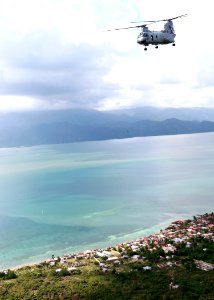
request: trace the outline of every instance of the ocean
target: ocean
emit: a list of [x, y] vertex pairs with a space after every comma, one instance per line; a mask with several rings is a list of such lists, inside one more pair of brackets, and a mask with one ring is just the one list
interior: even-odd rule
[[214, 133], [151, 137], [116, 140], [14, 148], [0, 148], [0, 270], [38, 262], [50, 258], [53, 254], [57, 256], [83, 250], [100, 248], [141, 237], [156, 232], [160, 229], [165, 227], [173, 220], [183, 218], [190, 218], [195, 215], [213, 211], [214, 205]]

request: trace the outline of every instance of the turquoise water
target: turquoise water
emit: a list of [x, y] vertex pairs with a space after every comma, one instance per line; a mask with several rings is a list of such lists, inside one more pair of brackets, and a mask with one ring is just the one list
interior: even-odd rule
[[104, 141], [4, 149], [0, 150], [0, 269], [35, 262], [49, 258], [52, 254], [60, 255], [85, 249], [98, 248], [139, 237], [156, 231], [178, 218], [187, 218], [197, 214], [213, 211], [214, 181], [214, 133], [202, 134], [154, 137]]

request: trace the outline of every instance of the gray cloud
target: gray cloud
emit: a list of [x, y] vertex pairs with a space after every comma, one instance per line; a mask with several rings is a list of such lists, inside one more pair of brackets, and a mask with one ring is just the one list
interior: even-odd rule
[[[43, 7], [35, 1], [15, 1], [18, 5], [11, 5], [11, 1], [5, 2], [4, 8], [1, 4], [0, 33], [0, 110], [21, 109], [30, 109], [58, 107], [86, 107], [108, 109], [141, 105], [143, 104], [176, 106], [185, 105], [207, 105], [212, 97], [214, 84], [212, 75], [213, 57], [213, 44], [209, 37], [209, 32], [204, 30], [204, 26], [211, 26], [212, 16], [211, 4], [203, 7], [204, 11], [203, 27], [198, 21], [203, 5], [194, 3], [194, 12], [191, 3], [187, 7], [184, 0], [179, 1], [180, 10], [176, 6], [172, 9], [169, 0], [165, 0], [160, 5], [153, 1], [144, 0], [143, 3], [134, 3], [130, 0], [110, 0], [101, 2], [97, 0], [79, 1], [46, 1]], [[149, 19], [160, 19], [177, 15], [187, 13], [189, 18], [175, 20], [176, 34], [176, 47], [162, 46], [155, 50], [151, 46], [146, 53], [142, 47], [136, 44], [136, 38], [138, 30], [106, 32], [99, 36], [99, 32], [104, 29], [130, 26], [130, 21]], [[204, 40], [209, 40], [209, 47], [204, 47], [203, 43], [195, 45], [199, 35], [203, 36]], [[181, 2], [188, 9], [183, 11]], [[162, 25], [158, 23], [156, 27], [162, 29]], [[154, 13], [154, 4], [157, 9]]]
[[82, 43], [78, 45], [70, 44], [64, 44], [60, 36], [54, 32], [46, 32], [36, 32], [23, 38], [17, 42], [12, 42], [3, 48], [1, 55], [3, 57], [5, 68], [2, 72], [0, 88], [0, 94], [4, 95], [8, 94], [13, 95], [31, 96], [40, 99], [44, 100], [48, 103], [53, 104], [63, 100], [66, 105], [74, 106], [96, 107], [103, 97], [116, 93], [118, 89], [116, 85], [104, 82], [103, 78], [108, 71], [109, 66], [113, 64], [113, 60], [109, 54], [110, 50], [109, 45], [101, 46], [94, 46]]

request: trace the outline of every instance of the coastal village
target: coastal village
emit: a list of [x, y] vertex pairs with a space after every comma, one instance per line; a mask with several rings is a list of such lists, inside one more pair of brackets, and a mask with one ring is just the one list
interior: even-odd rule
[[[103, 273], [107, 273], [112, 271], [117, 272], [123, 272], [126, 268], [127, 262], [137, 263], [141, 265], [144, 271], [151, 271], [154, 266], [158, 268], [171, 267], [179, 264], [179, 260], [177, 258], [177, 253], [182, 249], [186, 250], [191, 249], [196, 239], [205, 239], [214, 243], [214, 213], [194, 217], [192, 220], [177, 220], [173, 222], [165, 229], [153, 235], [141, 238], [104, 249], [89, 250], [74, 254], [65, 255], [61, 257], [55, 257], [54, 255], [48, 260], [45, 263], [52, 267], [57, 267], [54, 272], [59, 273], [66, 269], [68, 272], [77, 273], [81, 271], [84, 266], [84, 260], [89, 260], [94, 262]], [[197, 268], [205, 271], [214, 270], [214, 264], [195, 259], [194, 263]], [[203, 248], [202, 251], [206, 252], [207, 248]]]
[[167, 228], [149, 236], [101, 249], [89, 250], [77, 253], [64, 255], [60, 257], [53, 254], [51, 258], [38, 264], [27, 266], [14, 270], [5, 270], [0, 273], [0, 299], [4, 300], [13, 299], [34, 300], [47, 299], [61, 300], [66, 299], [78, 300], [113, 299], [122, 300], [139, 299], [143, 300], [170, 299], [199, 299], [208, 300], [213, 299], [214, 267], [214, 213], [199, 215], [190, 220], [177, 220], [171, 223]]

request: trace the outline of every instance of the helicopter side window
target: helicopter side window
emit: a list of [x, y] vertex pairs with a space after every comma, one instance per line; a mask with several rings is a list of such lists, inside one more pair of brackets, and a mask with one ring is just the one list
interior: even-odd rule
[[151, 39], [153, 42], [153, 35], [151, 35]]

